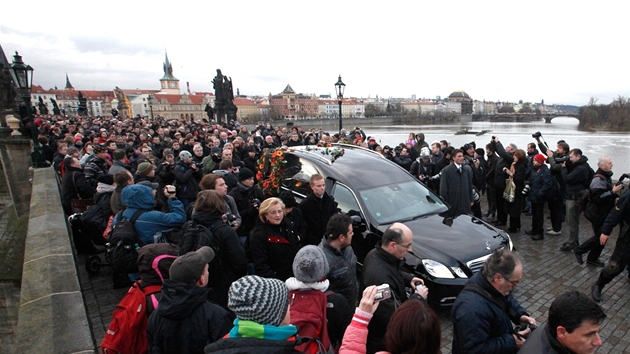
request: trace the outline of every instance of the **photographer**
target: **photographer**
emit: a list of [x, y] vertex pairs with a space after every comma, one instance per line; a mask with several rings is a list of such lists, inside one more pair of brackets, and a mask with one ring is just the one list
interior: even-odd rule
[[236, 230], [237, 234], [242, 241], [242, 245], [252, 229], [255, 227], [257, 217], [260, 204], [264, 198], [264, 195], [261, 189], [254, 185], [254, 174], [249, 168], [242, 168], [239, 173], [237, 186], [229, 192], [229, 196], [233, 197], [242, 219], [241, 225]]
[[569, 238], [560, 249], [560, 251], [572, 251], [579, 243], [579, 226], [580, 206], [582, 191], [588, 189], [594, 173], [588, 163], [588, 158], [582, 154], [582, 150], [573, 148], [569, 154], [570, 161], [563, 162], [561, 170], [562, 178], [566, 185], [565, 197], [566, 203], [565, 222], [569, 229]]
[[177, 185], [177, 196], [179, 200], [181, 200], [185, 208], [190, 204], [194, 202], [199, 191], [199, 187], [198, 184], [202, 176], [200, 168], [195, 164], [193, 162], [193, 158], [191, 153], [185, 150], [180, 152], [179, 159], [174, 169], [174, 173]]
[[552, 177], [552, 183], [556, 184], [559, 190], [558, 194], [548, 199], [547, 199], [550, 212], [552, 227], [546, 231], [548, 235], [561, 235], [562, 221], [563, 223], [565, 212], [565, 184], [562, 178], [561, 169], [563, 161], [568, 161], [568, 155], [570, 148], [568, 144], [563, 140], [557, 141], [557, 146], [555, 151], [549, 150], [544, 142], [542, 142], [542, 135], [539, 131], [531, 135], [537, 142], [541, 152], [548, 157], [547, 161], [550, 165], [549, 169], [550, 169]]
[[412, 163], [412, 160], [406, 147], [402, 147], [398, 146], [395, 149], [395, 151], [394, 162], [403, 168], [407, 171], [409, 171]]

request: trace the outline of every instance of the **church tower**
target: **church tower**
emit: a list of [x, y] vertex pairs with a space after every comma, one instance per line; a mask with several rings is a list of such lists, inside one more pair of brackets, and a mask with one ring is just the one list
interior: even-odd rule
[[67, 72], [66, 74], [66, 81], [65, 90], [74, 90], [74, 88], [70, 82], [69, 79]]
[[161, 84], [161, 92], [168, 94], [180, 95], [180, 91], [179, 80], [173, 76], [172, 64], [170, 63], [166, 52], [165, 53], [165, 60], [163, 65], [164, 75], [160, 80]]

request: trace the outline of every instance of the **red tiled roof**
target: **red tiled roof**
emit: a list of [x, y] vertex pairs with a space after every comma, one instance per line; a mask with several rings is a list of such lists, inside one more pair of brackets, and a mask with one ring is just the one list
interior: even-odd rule
[[235, 97], [233, 101], [234, 104], [237, 105], [255, 105], [255, 102], [247, 98], [237, 97]]

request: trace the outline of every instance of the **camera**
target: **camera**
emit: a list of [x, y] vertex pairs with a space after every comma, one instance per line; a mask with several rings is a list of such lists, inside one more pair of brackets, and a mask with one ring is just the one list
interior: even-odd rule
[[555, 162], [557, 163], [561, 163], [569, 161], [570, 159], [568, 155], [565, 155], [565, 156], [554, 158]]
[[386, 299], [391, 298], [391, 293], [390, 286], [387, 284], [383, 284], [377, 287], [377, 292], [375, 295], [374, 300], [377, 301], [381, 301]]
[[421, 289], [425, 286], [422, 284], [417, 284], [415, 287], [415, 288], [417, 291], [421, 291]]
[[542, 135], [540, 131], [538, 131], [532, 134], [532, 138], [537, 139], [541, 137]]
[[237, 218], [234, 214], [230, 213], [227, 213], [225, 214], [227, 223], [231, 223], [235, 222]]
[[630, 175], [626, 173], [622, 174], [624, 175], [621, 175], [617, 183], [615, 184], [618, 185], [623, 185], [623, 182], [625, 179], [630, 177]]
[[429, 178], [429, 181], [434, 181], [440, 179], [441, 175], [441, 172]]
[[255, 208], [258, 208], [260, 204], [260, 200], [256, 198], [252, 199], [250, 204]]
[[[515, 334], [521, 331], [523, 331], [527, 329], [528, 328], [530, 329], [530, 333], [536, 329], [537, 327], [536, 325], [530, 324], [522, 324], [514, 327], [514, 332]], [[526, 334], [527, 335], [518, 335], [524, 338], [528, 338], [526, 337], [530, 334]]]
[[528, 184], [526, 184], [523, 189], [522, 192], [523, 195], [527, 195], [529, 192], [531, 188], [532, 187]]

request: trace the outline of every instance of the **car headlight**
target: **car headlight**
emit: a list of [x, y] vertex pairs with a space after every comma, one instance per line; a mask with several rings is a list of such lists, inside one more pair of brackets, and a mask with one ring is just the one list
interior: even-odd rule
[[451, 267], [451, 268], [456, 275], [461, 278], [468, 278], [467, 276], [461, 268], [457, 267]]
[[430, 275], [437, 278], [454, 278], [453, 273], [449, 269], [449, 268], [439, 262], [433, 260], [427, 259], [423, 259], [422, 262], [425, 268]]

